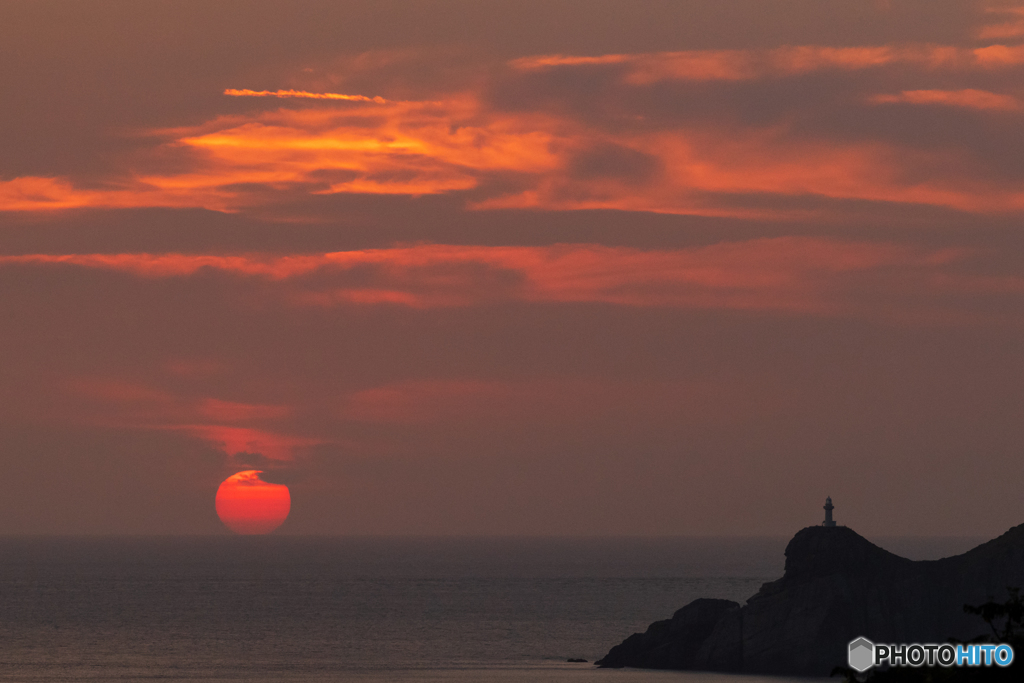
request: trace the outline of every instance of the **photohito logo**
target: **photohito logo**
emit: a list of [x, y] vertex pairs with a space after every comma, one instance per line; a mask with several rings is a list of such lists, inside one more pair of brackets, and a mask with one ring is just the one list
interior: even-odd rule
[[851, 668], [861, 673], [869, 669], [874, 665], [874, 644], [865, 638], [861, 637], [849, 642], [848, 651], [848, 663]]
[[862, 636], [848, 643], [848, 663], [850, 668], [858, 672], [862, 673], [874, 666], [909, 666], [913, 667], [939, 665], [944, 667], [957, 666], [1008, 666], [1013, 662], [1014, 652], [1011, 646], [1006, 644], [899, 644], [875, 644]]

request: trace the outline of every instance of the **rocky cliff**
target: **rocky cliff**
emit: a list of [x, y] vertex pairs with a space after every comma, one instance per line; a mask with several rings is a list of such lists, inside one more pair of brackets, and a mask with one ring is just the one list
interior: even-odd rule
[[785, 572], [783, 578], [765, 585], [743, 606], [725, 600], [697, 600], [676, 612], [672, 619], [654, 623], [645, 634], [634, 634], [596, 663], [600, 666], [696, 670], [789, 675], [829, 675], [834, 666], [845, 665], [848, 642], [860, 635], [881, 643], [943, 642], [952, 637], [968, 639], [985, 632], [985, 625], [978, 617], [963, 613], [963, 605], [1006, 599], [1008, 586], [1024, 587], [1024, 524], [962, 555], [931, 561], [912, 561], [887, 552], [845, 527], [811, 527], [799, 531], [787, 546]]

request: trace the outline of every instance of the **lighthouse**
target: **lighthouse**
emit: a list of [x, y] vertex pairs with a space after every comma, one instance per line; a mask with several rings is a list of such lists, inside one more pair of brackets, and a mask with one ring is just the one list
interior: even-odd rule
[[830, 495], [826, 500], [824, 507], [825, 513], [825, 519], [822, 526], [828, 527], [832, 527], [836, 526], [836, 524], [832, 517], [832, 512], [834, 508]]

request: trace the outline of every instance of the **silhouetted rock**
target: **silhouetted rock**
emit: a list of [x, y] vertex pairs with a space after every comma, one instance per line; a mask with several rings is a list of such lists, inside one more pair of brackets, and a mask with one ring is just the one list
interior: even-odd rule
[[739, 609], [740, 605], [732, 601], [717, 599], [698, 599], [677, 611], [671, 619], [655, 622], [642, 634], [633, 634], [622, 643], [612, 648], [604, 658], [595, 662], [598, 666], [610, 668], [633, 667], [657, 669], [690, 669], [697, 649], [708, 637], [726, 612]]
[[568, 658], [566, 661], [569, 663], [586, 663], [589, 661], [588, 660], [581, 658]]
[[981, 634], [986, 628], [977, 616], [965, 613], [962, 606], [1006, 598], [1008, 586], [1024, 586], [1024, 524], [962, 555], [933, 561], [910, 561], [876, 546], [846, 527], [811, 527], [799, 531], [786, 547], [785, 575], [779, 580], [765, 584], [743, 607], [725, 600], [697, 600], [678, 611], [672, 619], [653, 623], [646, 633], [632, 635], [596, 663], [601, 666], [680, 669], [789, 675], [828, 675], [836, 665], [845, 665], [847, 643], [860, 635], [878, 643], [945, 642], [951, 637], [967, 640]]

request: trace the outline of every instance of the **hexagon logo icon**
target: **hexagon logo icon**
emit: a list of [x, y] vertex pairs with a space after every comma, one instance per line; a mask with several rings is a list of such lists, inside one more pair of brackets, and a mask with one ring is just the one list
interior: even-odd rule
[[862, 636], [849, 643], [848, 650], [848, 663], [851, 668], [856, 671], [862, 673], [866, 671], [874, 665], [874, 644]]

